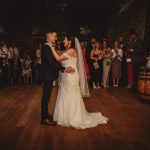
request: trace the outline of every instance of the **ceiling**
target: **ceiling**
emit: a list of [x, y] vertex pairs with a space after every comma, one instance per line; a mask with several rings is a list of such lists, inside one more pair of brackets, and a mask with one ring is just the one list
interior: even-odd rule
[[37, 0], [39, 1], [35, 0], [2, 0], [0, 1], [1, 5], [5, 6], [10, 7], [25, 5], [40, 6], [44, 7], [53, 6], [62, 5], [60, 4], [65, 5], [82, 5], [89, 4], [94, 5], [97, 4], [95, 5], [99, 4], [98, 5], [104, 2], [108, 3], [108, 5], [110, 4], [124, 2], [129, 0]]
[[119, 5], [126, 2], [130, 1], [132, 0], [0, 0], [0, 22], [4, 27], [7, 32], [15, 33], [24, 32], [32, 32], [33, 30], [38, 28], [41, 32], [43, 29], [50, 28], [59, 28], [61, 31], [64, 27], [64, 30], [69, 29], [67, 28], [72, 29], [78, 28], [81, 26], [88, 26], [94, 30], [95, 29], [100, 31], [101, 32], [105, 30], [108, 19], [109, 14], [117, 12], [119, 9]]

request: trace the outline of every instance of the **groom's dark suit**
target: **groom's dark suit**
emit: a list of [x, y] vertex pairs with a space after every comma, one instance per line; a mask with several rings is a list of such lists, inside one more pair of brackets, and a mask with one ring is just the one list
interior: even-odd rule
[[57, 79], [58, 78], [58, 74], [60, 70], [61, 71], [63, 72], [65, 68], [61, 66], [62, 65], [58, 63], [54, 57], [51, 50], [50, 46], [46, 43], [43, 47], [41, 51], [41, 79], [43, 83], [43, 94], [41, 104], [41, 119], [42, 121], [46, 119], [48, 119], [48, 105], [51, 94], [53, 81]]

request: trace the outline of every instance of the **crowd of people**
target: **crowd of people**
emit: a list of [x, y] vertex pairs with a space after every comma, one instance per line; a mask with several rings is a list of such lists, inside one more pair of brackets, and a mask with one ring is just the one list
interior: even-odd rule
[[32, 63], [30, 55], [26, 53], [27, 54], [22, 54], [21, 49], [18, 47], [14, 45], [12, 45], [8, 46], [7, 42], [3, 41], [0, 46], [0, 87], [7, 87], [9, 86], [18, 85], [22, 83], [26, 83], [29, 82], [29, 78], [32, 83], [32, 67], [31, 65]]
[[129, 36], [130, 42], [125, 42], [124, 37], [120, 37], [112, 42], [114, 43], [110, 45], [107, 40], [108, 39], [104, 39], [102, 40], [104, 41], [100, 42], [94, 37], [90, 39], [92, 40], [88, 43], [86, 40], [81, 41], [81, 46], [83, 50], [83, 52], [85, 67], [87, 77], [94, 89], [107, 88], [111, 85], [114, 87], [118, 87], [120, 85], [125, 85], [133, 92], [137, 90], [137, 83], [139, 70], [142, 65], [143, 65], [145, 56], [144, 55], [143, 44], [142, 40], [140, 40], [135, 32], [131, 32]]
[[[126, 85], [130, 89], [136, 90], [137, 86], [137, 78], [140, 66], [142, 66], [144, 58], [143, 45], [142, 41], [138, 38], [136, 33], [134, 32], [130, 34], [130, 43], [125, 42], [124, 37], [120, 37], [111, 43], [114, 43], [109, 45], [108, 39], [103, 39], [101, 43], [99, 40], [94, 37], [92, 37], [89, 41], [84, 39], [80, 40], [80, 44], [83, 51], [83, 56], [85, 67], [86, 74], [90, 85], [95, 89], [106, 88], [111, 87], [109, 86], [117, 87], [121, 85]], [[42, 44], [38, 44], [38, 48], [34, 52], [34, 56], [29, 55], [29, 53], [25, 53], [21, 54], [20, 49], [14, 45], [8, 47], [7, 42], [1, 42], [0, 51], [0, 83], [1, 87], [17, 84], [26, 83], [32, 82], [33, 78], [40, 83], [41, 54]], [[61, 46], [59, 42], [57, 44], [57, 49], [61, 52]]]

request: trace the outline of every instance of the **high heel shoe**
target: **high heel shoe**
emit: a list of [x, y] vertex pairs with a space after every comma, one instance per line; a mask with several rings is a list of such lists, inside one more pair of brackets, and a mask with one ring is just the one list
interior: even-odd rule
[[93, 88], [96, 89], [97, 89], [97, 86], [93, 85]]

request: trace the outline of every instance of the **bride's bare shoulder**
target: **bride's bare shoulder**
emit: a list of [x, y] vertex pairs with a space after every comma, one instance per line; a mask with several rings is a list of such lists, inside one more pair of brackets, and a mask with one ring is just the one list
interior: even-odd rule
[[68, 55], [72, 56], [76, 56], [77, 54], [76, 55], [76, 50], [72, 48], [68, 50], [67, 53]]

